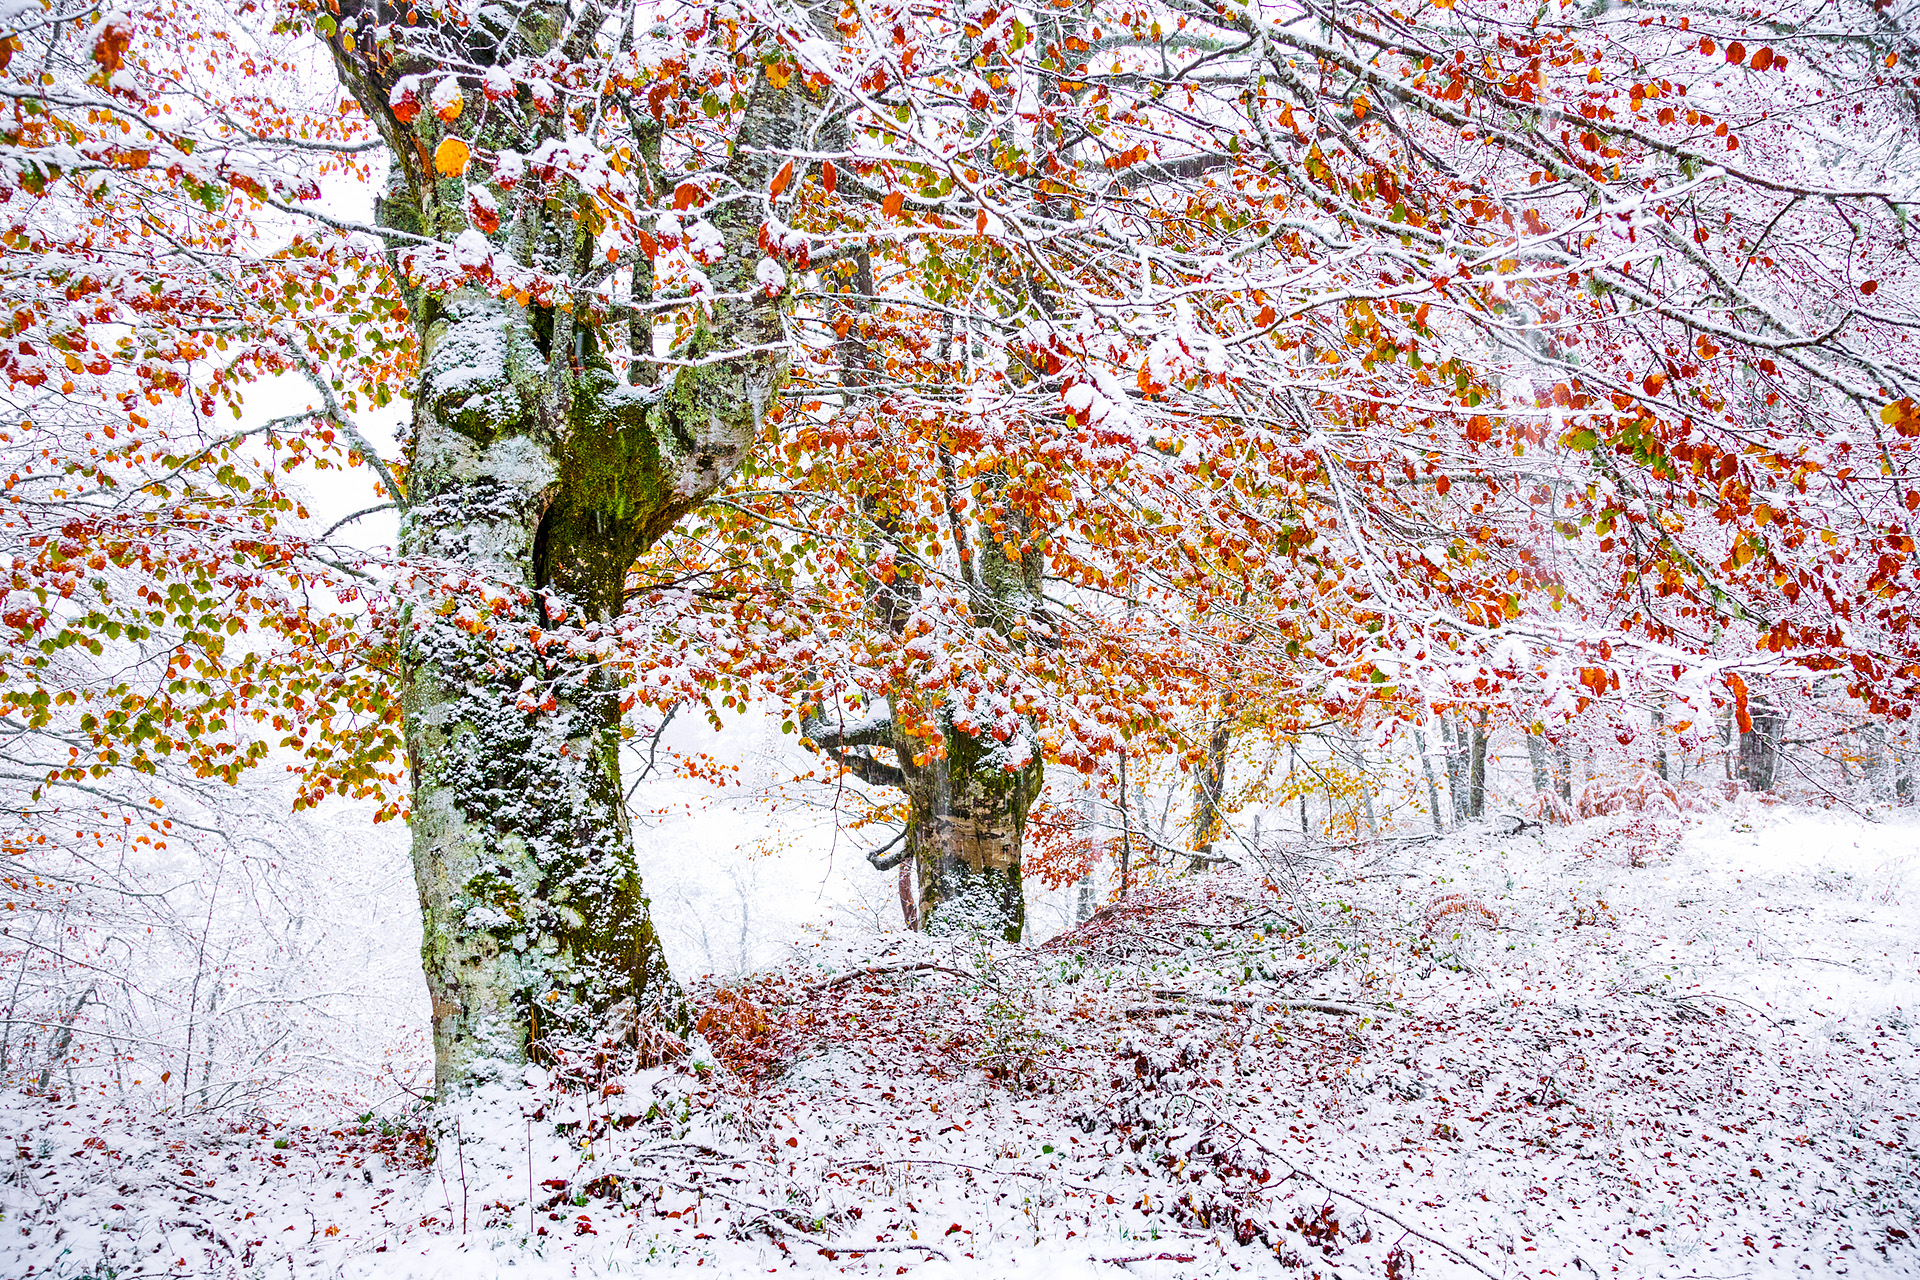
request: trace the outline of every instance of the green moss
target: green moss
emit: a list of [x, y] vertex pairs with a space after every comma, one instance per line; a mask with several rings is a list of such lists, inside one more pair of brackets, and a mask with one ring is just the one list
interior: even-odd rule
[[542, 524], [536, 555], [535, 575], [604, 618], [620, 610], [626, 572], [645, 547], [663, 509], [673, 504], [659, 446], [646, 415], [609, 413], [606, 401], [621, 389], [611, 370], [600, 364], [582, 372], [575, 386], [567, 437], [558, 454], [560, 474], [557, 495]]

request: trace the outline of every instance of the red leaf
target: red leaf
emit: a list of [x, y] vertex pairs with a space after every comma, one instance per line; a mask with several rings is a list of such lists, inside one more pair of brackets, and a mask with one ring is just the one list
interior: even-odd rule
[[777, 199], [789, 184], [792, 178], [794, 166], [790, 158], [779, 170], [773, 178], [770, 189], [771, 197]]
[[831, 162], [824, 162], [821, 169], [821, 178], [824, 189], [830, 195], [834, 193], [837, 185], [837, 171]]

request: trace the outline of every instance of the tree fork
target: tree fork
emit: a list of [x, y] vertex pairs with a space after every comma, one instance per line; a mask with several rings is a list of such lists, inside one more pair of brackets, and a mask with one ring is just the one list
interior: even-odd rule
[[[708, 273], [723, 304], [673, 353], [678, 371], [652, 386], [638, 358], [623, 381], [603, 355], [600, 324], [582, 308], [500, 298], [480, 285], [401, 279], [421, 344], [400, 548], [407, 560], [463, 570], [509, 591], [503, 613], [476, 624], [424, 602], [410, 608], [402, 694], [412, 794], [413, 859], [425, 925], [423, 958], [433, 1011], [437, 1087], [444, 1097], [543, 1057], [610, 1045], [640, 1059], [674, 1053], [691, 1026], [684, 999], [667, 966], [638, 872], [619, 774], [620, 678], [605, 662], [532, 637], [617, 617], [627, 568], [680, 517], [713, 493], [742, 464], [787, 373], [781, 305], [756, 282], [759, 201], [734, 198], [710, 213], [726, 249]], [[401, 76], [460, 76], [468, 100], [482, 99], [470, 38], [451, 29], [436, 33], [458, 55], [441, 62], [421, 44], [386, 62], [335, 34], [329, 41], [340, 80], [381, 132], [393, 159], [380, 224], [408, 235], [450, 240], [484, 234], [493, 253], [567, 277], [583, 297], [604, 268], [575, 210], [593, 198], [560, 178], [532, 198], [517, 199], [482, 171], [440, 174], [428, 158], [449, 138], [470, 148], [529, 151], [566, 130], [565, 120], [535, 111], [477, 110], [447, 121], [425, 110], [403, 121], [388, 100]], [[790, 146], [825, 105], [799, 76], [777, 86], [762, 72], [752, 89], [726, 171], [739, 192], [764, 192]], [[588, 56], [601, 14], [591, 6], [570, 25], [563, 7], [530, 9], [486, 52], [496, 64], [565, 47], [572, 57]], [[469, 190], [490, 188], [505, 215], [492, 228], [469, 226]]]

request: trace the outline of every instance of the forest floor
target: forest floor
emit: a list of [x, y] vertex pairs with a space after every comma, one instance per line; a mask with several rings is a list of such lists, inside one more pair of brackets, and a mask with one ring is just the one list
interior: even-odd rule
[[432, 1143], [404, 1119], [138, 1118], [81, 1100], [1, 1099], [0, 1275], [445, 1277], [815, 1273], [936, 1277], [1494, 1276], [1920, 1275], [1920, 829], [1748, 802], [1683, 819], [1625, 816], [1502, 836], [1511, 819], [1435, 840], [1293, 854], [1289, 864], [1190, 877], [1140, 892], [1042, 947], [967, 948], [904, 935], [820, 941], [806, 959], [700, 995], [709, 1056], [564, 1094], [554, 1086], [483, 1090]]

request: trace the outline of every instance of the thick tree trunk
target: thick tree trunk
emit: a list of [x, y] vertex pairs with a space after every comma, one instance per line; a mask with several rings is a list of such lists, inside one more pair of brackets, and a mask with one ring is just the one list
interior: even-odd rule
[[[711, 211], [727, 250], [707, 271], [721, 304], [675, 355], [681, 369], [662, 385], [634, 386], [615, 375], [582, 308], [500, 298], [481, 286], [406, 287], [421, 346], [399, 549], [412, 563], [443, 566], [493, 593], [416, 603], [404, 641], [403, 707], [412, 787], [413, 858], [425, 921], [423, 956], [432, 1004], [437, 1084], [443, 1097], [537, 1059], [614, 1035], [641, 1056], [671, 1052], [689, 1024], [684, 1002], [664, 960], [638, 873], [618, 771], [621, 689], [609, 667], [551, 641], [557, 630], [618, 615], [627, 567], [676, 520], [716, 490], [743, 460], [786, 373], [781, 316], [756, 282], [758, 206], [738, 199]], [[468, 189], [489, 186], [479, 163], [468, 177], [438, 175], [427, 163], [439, 139], [460, 134], [478, 148], [532, 150], [540, 131], [562, 127], [536, 112], [472, 112], [447, 125], [425, 111], [408, 123], [396, 118], [388, 98], [400, 74], [455, 73], [454, 65], [373, 61], [332, 40], [339, 76], [386, 137], [393, 164], [380, 222], [404, 234], [470, 241]], [[495, 186], [487, 193], [509, 216], [485, 236], [492, 251], [583, 286], [605, 265], [580, 213], [593, 199], [560, 178], [528, 201]], [[764, 191], [792, 140], [820, 106], [797, 77], [778, 90], [762, 76], [751, 96], [727, 175], [740, 191]], [[530, 10], [493, 56], [542, 53], [567, 37], [565, 9]], [[483, 98], [477, 77], [465, 76], [469, 101]]]
[[1021, 741], [1006, 746], [956, 730], [948, 723], [943, 756], [917, 766], [913, 761], [914, 743], [904, 742], [897, 748], [906, 779], [909, 810], [906, 841], [916, 880], [919, 928], [935, 935], [965, 934], [1019, 941], [1024, 930], [1025, 910], [1021, 857], [1026, 818], [1040, 790], [1042, 770], [1036, 744]]

